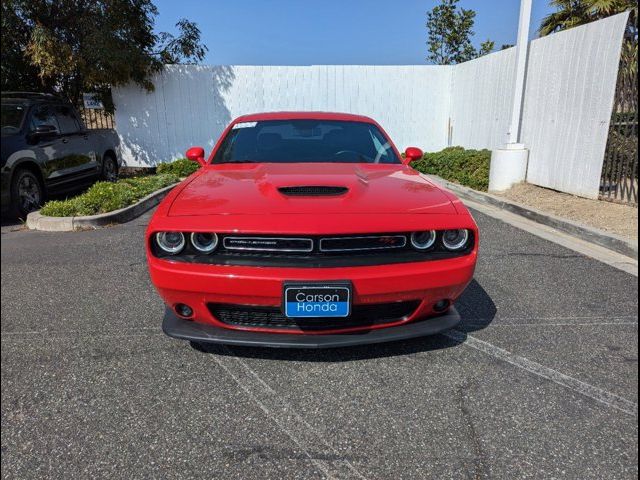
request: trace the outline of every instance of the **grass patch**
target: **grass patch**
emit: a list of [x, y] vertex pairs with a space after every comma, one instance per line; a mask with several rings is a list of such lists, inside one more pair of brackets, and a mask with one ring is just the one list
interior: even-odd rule
[[489, 170], [491, 155], [491, 150], [467, 150], [462, 147], [450, 147], [438, 152], [430, 153], [426, 153], [421, 160], [413, 162], [411, 166], [420, 172], [439, 176], [447, 180], [467, 186], [476, 190], [487, 191], [489, 182]]
[[85, 193], [69, 199], [49, 201], [42, 208], [40, 214], [47, 216], [59, 217], [70, 216], [84, 216], [110, 212], [133, 204], [155, 191], [180, 181], [177, 175], [164, 173], [156, 175], [121, 179], [116, 182], [98, 182], [91, 186]]
[[189, 176], [200, 168], [200, 164], [197, 163], [186, 158], [182, 158], [169, 163], [163, 163], [159, 164], [156, 168], [156, 172], [159, 174], [163, 173], [172, 174], [176, 175], [181, 178]]

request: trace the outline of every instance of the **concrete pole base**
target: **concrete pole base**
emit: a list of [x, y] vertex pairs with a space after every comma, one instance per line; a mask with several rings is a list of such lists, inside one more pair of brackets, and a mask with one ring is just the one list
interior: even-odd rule
[[528, 150], [524, 148], [514, 148], [511, 145], [501, 149], [492, 150], [489, 179], [489, 191], [503, 191], [508, 189], [515, 184], [525, 181], [526, 177], [528, 158]]

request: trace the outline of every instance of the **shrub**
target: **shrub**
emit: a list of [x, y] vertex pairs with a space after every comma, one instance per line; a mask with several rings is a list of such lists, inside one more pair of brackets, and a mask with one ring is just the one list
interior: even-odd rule
[[200, 168], [199, 164], [186, 158], [182, 158], [168, 163], [163, 163], [157, 166], [156, 171], [158, 173], [168, 173], [176, 175], [181, 178], [186, 177], [190, 175]]
[[134, 203], [155, 191], [180, 181], [177, 175], [169, 174], [159, 174], [157, 175], [122, 179], [116, 182], [97, 182], [81, 195], [65, 200], [48, 201], [41, 210], [41, 215], [58, 217], [65, 216], [83, 216], [109, 212], [123, 208]]
[[422, 159], [412, 163], [412, 167], [423, 173], [437, 175], [447, 180], [464, 185], [477, 190], [487, 191], [489, 180], [489, 170], [491, 154], [490, 150], [467, 150], [462, 147], [450, 147], [438, 152], [425, 154]]

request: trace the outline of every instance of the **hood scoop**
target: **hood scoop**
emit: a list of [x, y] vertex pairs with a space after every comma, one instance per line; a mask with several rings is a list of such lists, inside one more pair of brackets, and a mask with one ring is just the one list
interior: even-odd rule
[[305, 197], [330, 196], [336, 196], [343, 195], [348, 192], [349, 188], [341, 186], [323, 186], [306, 185], [302, 186], [295, 186], [279, 187], [278, 190], [281, 194], [288, 196]]

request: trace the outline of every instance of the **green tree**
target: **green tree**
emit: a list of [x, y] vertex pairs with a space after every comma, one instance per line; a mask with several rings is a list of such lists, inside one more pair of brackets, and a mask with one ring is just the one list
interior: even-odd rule
[[473, 29], [476, 13], [477, 12], [458, 7], [458, 0], [441, 0], [441, 4], [433, 8], [427, 15], [428, 42], [427, 42], [429, 54], [427, 60], [435, 64], [446, 65], [460, 63], [485, 55], [494, 50], [495, 44], [490, 40], [483, 41], [477, 51], [470, 41], [474, 34]]
[[113, 108], [110, 98], [110, 87], [133, 82], [148, 90], [154, 89], [149, 77], [160, 70], [165, 63], [199, 62], [203, 59], [208, 48], [200, 43], [200, 32], [195, 23], [182, 19], [176, 24], [178, 36], [165, 32], [157, 34], [152, 31], [158, 8], [149, 0], [2, 0], [2, 51], [1, 90], [32, 90], [60, 93], [76, 104], [84, 92], [97, 92], [109, 110]]
[[551, 0], [550, 5], [556, 8], [556, 11], [550, 14], [543, 19], [539, 28], [539, 35], [544, 36], [552, 33], [588, 23], [616, 14], [630, 10], [630, 17], [626, 37], [637, 39], [637, 22], [638, 6], [636, 0]]
[[631, 76], [637, 75], [638, 49], [638, 3], [634, 0], [551, 0], [550, 5], [555, 6], [557, 10], [543, 19], [539, 28], [539, 34], [542, 36], [592, 22], [613, 15], [629, 11], [629, 17], [623, 43], [621, 56], [622, 60], [621, 65], [627, 74]]

